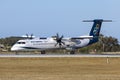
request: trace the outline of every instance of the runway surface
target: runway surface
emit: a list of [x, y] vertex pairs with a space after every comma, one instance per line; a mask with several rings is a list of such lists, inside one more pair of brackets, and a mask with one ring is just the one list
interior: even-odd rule
[[25, 54], [20, 55], [22, 54], [15, 55], [17, 54], [0, 54], [0, 58], [4, 57], [8, 57], [9, 59], [9, 57], [20, 58], [26, 58], [24, 57], [29, 58], [39, 58], [40, 56], [40, 58], [44, 57], [42, 58], [47, 57], [120, 57], [120, 55], [116, 54], [112, 55], [113, 54], [103, 54], [105, 55], [97, 54], [76, 54], [72, 55], [68, 54], [43, 54], [45, 55], [38, 54], [40, 55], [36, 54], [32, 54], [34, 55], [28, 54], [27, 55]]

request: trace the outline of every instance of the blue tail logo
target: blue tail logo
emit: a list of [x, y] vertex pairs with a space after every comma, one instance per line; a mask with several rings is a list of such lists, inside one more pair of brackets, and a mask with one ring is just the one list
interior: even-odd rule
[[99, 35], [99, 31], [100, 27], [99, 24], [96, 24], [96, 26], [93, 31], [93, 35], [96, 36], [94, 35], [98, 36]]

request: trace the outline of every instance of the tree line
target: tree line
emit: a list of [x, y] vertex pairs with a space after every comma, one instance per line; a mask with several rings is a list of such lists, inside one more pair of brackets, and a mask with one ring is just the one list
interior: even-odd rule
[[80, 51], [81, 53], [81, 51], [86, 52], [119, 52], [120, 50], [120, 45], [118, 39], [111, 36], [105, 36], [101, 34], [99, 38], [99, 41], [96, 43], [91, 45], [84, 48], [79, 49]]
[[[79, 52], [116, 52], [120, 51], [120, 45], [118, 39], [111, 36], [105, 36], [101, 34], [98, 42], [92, 45], [79, 49]], [[4, 49], [10, 50], [10, 48], [11, 48], [13, 44], [14, 44], [19, 40], [24, 38], [21, 37], [8, 37], [4, 38], [1, 38], [0, 41], [0, 45], [4, 45]]]
[[[0, 41], [0, 46], [5, 46], [3, 47], [1, 48], [3, 49], [7, 49], [5, 50], [10, 51], [10, 48], [19, 40], [24, 38], [20, 37], [7, 37], [5, 38], [1, 38]], [[1, 49], [0, 48], [0, 50], [1, 50]]]

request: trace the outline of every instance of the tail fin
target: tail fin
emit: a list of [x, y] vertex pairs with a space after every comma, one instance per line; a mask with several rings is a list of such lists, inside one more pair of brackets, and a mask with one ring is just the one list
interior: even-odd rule
[[94, 20], [85, 20], [82, 22], [94, 22], [91, 30], [89, 34], [91, 36], [93, 36], [93, 38], [90, 42], [90, 44], [97, 42], [98, 40], [101, 28], [102, 22], [112, 22], [112, 20], [106, 20], [100, 19], [96, 19]]

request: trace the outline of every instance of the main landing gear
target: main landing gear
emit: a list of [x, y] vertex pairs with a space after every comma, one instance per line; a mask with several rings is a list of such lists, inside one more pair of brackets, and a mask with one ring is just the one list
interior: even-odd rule
[[[71, 50], [70, 52], [69, 50], [69, 54], [75, 54], [75, 50]], [[42, 53], [40, 54], [46, 54], [45, 50], [44, 50], [40, 52]]]
[[75, 51], [73, 50], [69, 52], [71, 53], [69, 54], [75, 54]]
[[69, 50], [68, 53], [71, 54], [75, 54], [75, 50]]
[[45, 54], [46, 53], [43, 49], [43, 51], [41, 51], [41, 54]]

